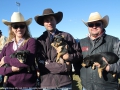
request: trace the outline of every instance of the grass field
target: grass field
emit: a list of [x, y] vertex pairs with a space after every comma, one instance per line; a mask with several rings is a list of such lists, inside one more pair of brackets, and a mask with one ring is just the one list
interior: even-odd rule
[[73, 90], [82, 90], [81, 81], [78, 75], [74, 74], [73, 75], [73, 79], [72, 86], [73, 84], [72, 89]]

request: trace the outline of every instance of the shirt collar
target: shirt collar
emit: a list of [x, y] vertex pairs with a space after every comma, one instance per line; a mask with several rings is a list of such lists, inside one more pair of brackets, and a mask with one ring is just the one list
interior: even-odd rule
[[56, 32], [56, 29], [55, 31], [50, 34], [54, 36]]
[[15, 42], [15, 38], [12, 39], [13, 43], [13, 50], [17, 50], [21, 45], [25, 39], [21, 38], [18, 42], [18, 43]]
[[[93, 40], [95, 40], [101, 37], [105, 34], [105, 31], [103, 32], [98, 36]], [[88, 36], [91, 40], [90, 34]]]

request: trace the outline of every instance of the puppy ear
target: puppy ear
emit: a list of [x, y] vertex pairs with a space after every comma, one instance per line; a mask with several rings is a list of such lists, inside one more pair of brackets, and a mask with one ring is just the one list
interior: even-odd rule
[[17, 56], [17, 52], [14, 53], [9, 56], [12, 58], [16, 58]]

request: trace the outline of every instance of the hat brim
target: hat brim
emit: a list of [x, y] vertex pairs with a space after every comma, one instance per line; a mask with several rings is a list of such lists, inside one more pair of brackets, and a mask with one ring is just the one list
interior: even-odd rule
[[39, 16], [40, 15], [35, 16], [35, 18], [34, 18], [36, 22], [40, 25], [44, 26], [43, 21], [44, 23], [44, 18], [48, 16], [54, 16], [56, 20], [57, 25], [60, 21], [61, 21], [63, 17], [63, 13], [61, 12], [59, 12], [57, 13], [52, 14], [54, 13], [51, 14], [47, 14]]
[[[19, 22], [11, 22], [4, 19], [2, 19], [2, 22], [6, 25], [8, 26], [12, 24], [13, 23], [21, 23]], [[25, 21], [20, 21], [26, 23], [26, 25], [30, 25], [32, 21], [32, 18], [29, 18], [29, 19]]]
[[100, 20], [103, 21], [103, 27], [106, 28], [107, 27], [109, 23], [109, 19], [108, 15], [104, 16], [102, 19], [94, 20], [86, 22], [83, 20], [82, 21], [88, 28], [88, 23], [98, 21]]

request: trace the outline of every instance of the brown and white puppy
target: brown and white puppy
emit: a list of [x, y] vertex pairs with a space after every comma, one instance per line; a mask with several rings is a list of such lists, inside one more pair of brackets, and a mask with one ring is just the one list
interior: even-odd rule
[[53, 39], [53, 42], [51, 44], [57, 51], [57, 48], [60, 48], [61, 51], [58, 53], [57, 54], [56, 62], [62, 64], [66, 63], [67, 67], [67, 71], [70, 71], [71, 70], [71, 66], [70, 62], [68, 62], [64, 60], [61, 58], [64, 54], [68, 53], [68, 51], [69, 47], [67, 43], [65, 42], [64, 37], [63, 35], [59, 34], [60, 35], [56, 35]]

